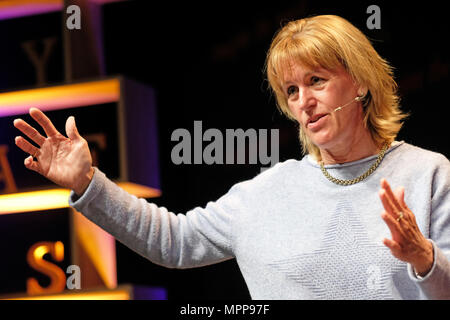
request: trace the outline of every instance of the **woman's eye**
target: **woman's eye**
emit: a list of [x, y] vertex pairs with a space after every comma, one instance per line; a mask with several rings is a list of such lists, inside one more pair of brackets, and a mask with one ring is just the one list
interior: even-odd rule
[[297, 88], [294, 86], [290, 86], [289, 88], [288, 86], [287, 92], [288, 96], [292, 96], [291, 95], [296, 93], [297, 92]]
[[314, 76], [310, 78], [312, 79], [310, 80], [312, 85], [321, 84], [323, 80], [324, 79]]

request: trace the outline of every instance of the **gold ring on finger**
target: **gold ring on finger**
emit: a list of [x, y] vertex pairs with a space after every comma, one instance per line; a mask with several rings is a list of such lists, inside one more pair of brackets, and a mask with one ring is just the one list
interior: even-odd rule
[[399, 215], [396, 220], [397, 220], [398, 223], [403, 217], [403, 212], [399, 212]]

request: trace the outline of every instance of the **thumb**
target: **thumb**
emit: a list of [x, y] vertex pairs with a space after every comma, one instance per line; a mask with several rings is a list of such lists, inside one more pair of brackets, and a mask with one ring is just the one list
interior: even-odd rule
[[67, 136], [72, 140], [76, 140], [81, 138], [75, 123], [75, 118], [72, 116], [71, 116], [67, 119], [65, 128]]

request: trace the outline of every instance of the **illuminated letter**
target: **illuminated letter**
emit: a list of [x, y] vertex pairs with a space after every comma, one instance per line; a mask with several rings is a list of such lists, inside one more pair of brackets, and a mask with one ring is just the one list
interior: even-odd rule
[[56, 42], [56, 38], [47, 38], [43, 40], [44, 44], [44, 53], [39, 57], [35, 47], [36, 40], [33, 40], [22, 43], [22, 46], [33, 64], [36, 70], [37, 84], [42, 85], [46, 83], [46, 79], [45, 68], [49, 57], [54, 46]]
[[1, 188], [0, 191], [9, 192], [16, 192], [17, 188], [12, 173], [7, 157], [8, 147], [5, 145], [0, 145], [0, 182], [4, 181], [4, 186], [3, 191]]
[[27, 260], [29, 265], [34, 269], [48, 276], [51, 281], [49, 286], [45, 288], [39, 285], [38, 281], [34, 278], [27, 278], [27, 293], [30, 295], [57, 293], [64, 291], [66, 283], [66, 277], [64, 271], [54, 264], [43, 259], [44, 254], [50, 253], [54, 260], [61, 261], [64, 259], [64, 246], [62, 242], [58, 241], [56, 242], [39, 242], [33, 245], [29, 250], [27, 254]]

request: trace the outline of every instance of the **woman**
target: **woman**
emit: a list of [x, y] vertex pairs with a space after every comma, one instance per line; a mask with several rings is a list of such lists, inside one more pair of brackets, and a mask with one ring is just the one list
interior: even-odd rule
[[[40, 147], [35, 147], [21, 137], [16, 137], [16, 144], [31, 156], [25, 159], [25, 167], [40, 173], [61, 186], [72, 189], [69, 203], [126, 245], [155, 263], [174, 268], [196, 267], [236, 258], [253, 299], [450, 299], [450, 165], [445, 156], [394, 140], [405, 117], [399, 109], [395, 83], [389, 66], [375, 51], [364, 35], [347, 21], [337, 16], [318, 16], [291, 22], [281, 29], [274, 39], [267, 57], [267, 75], [281, 111], [299, 124], [300, 139], [306, 155], [301, 161], [289, 160], [278, 164], [251, 180], [236, 184], [221, 198], [183, 214], [176, 214], [128, 194], [105, 177], [92, 163], [86, 141], [78, 134], [73, 116], [66, 123], [67, 138], [60, 134], [45, 115], [37, 109], [31, 109], [30, 114], [45, 130], [47, 137], [42, 136], [23, 120], [16, 119], [13, 124]], [[386, 179], [400, 188], [393, 192]]]

